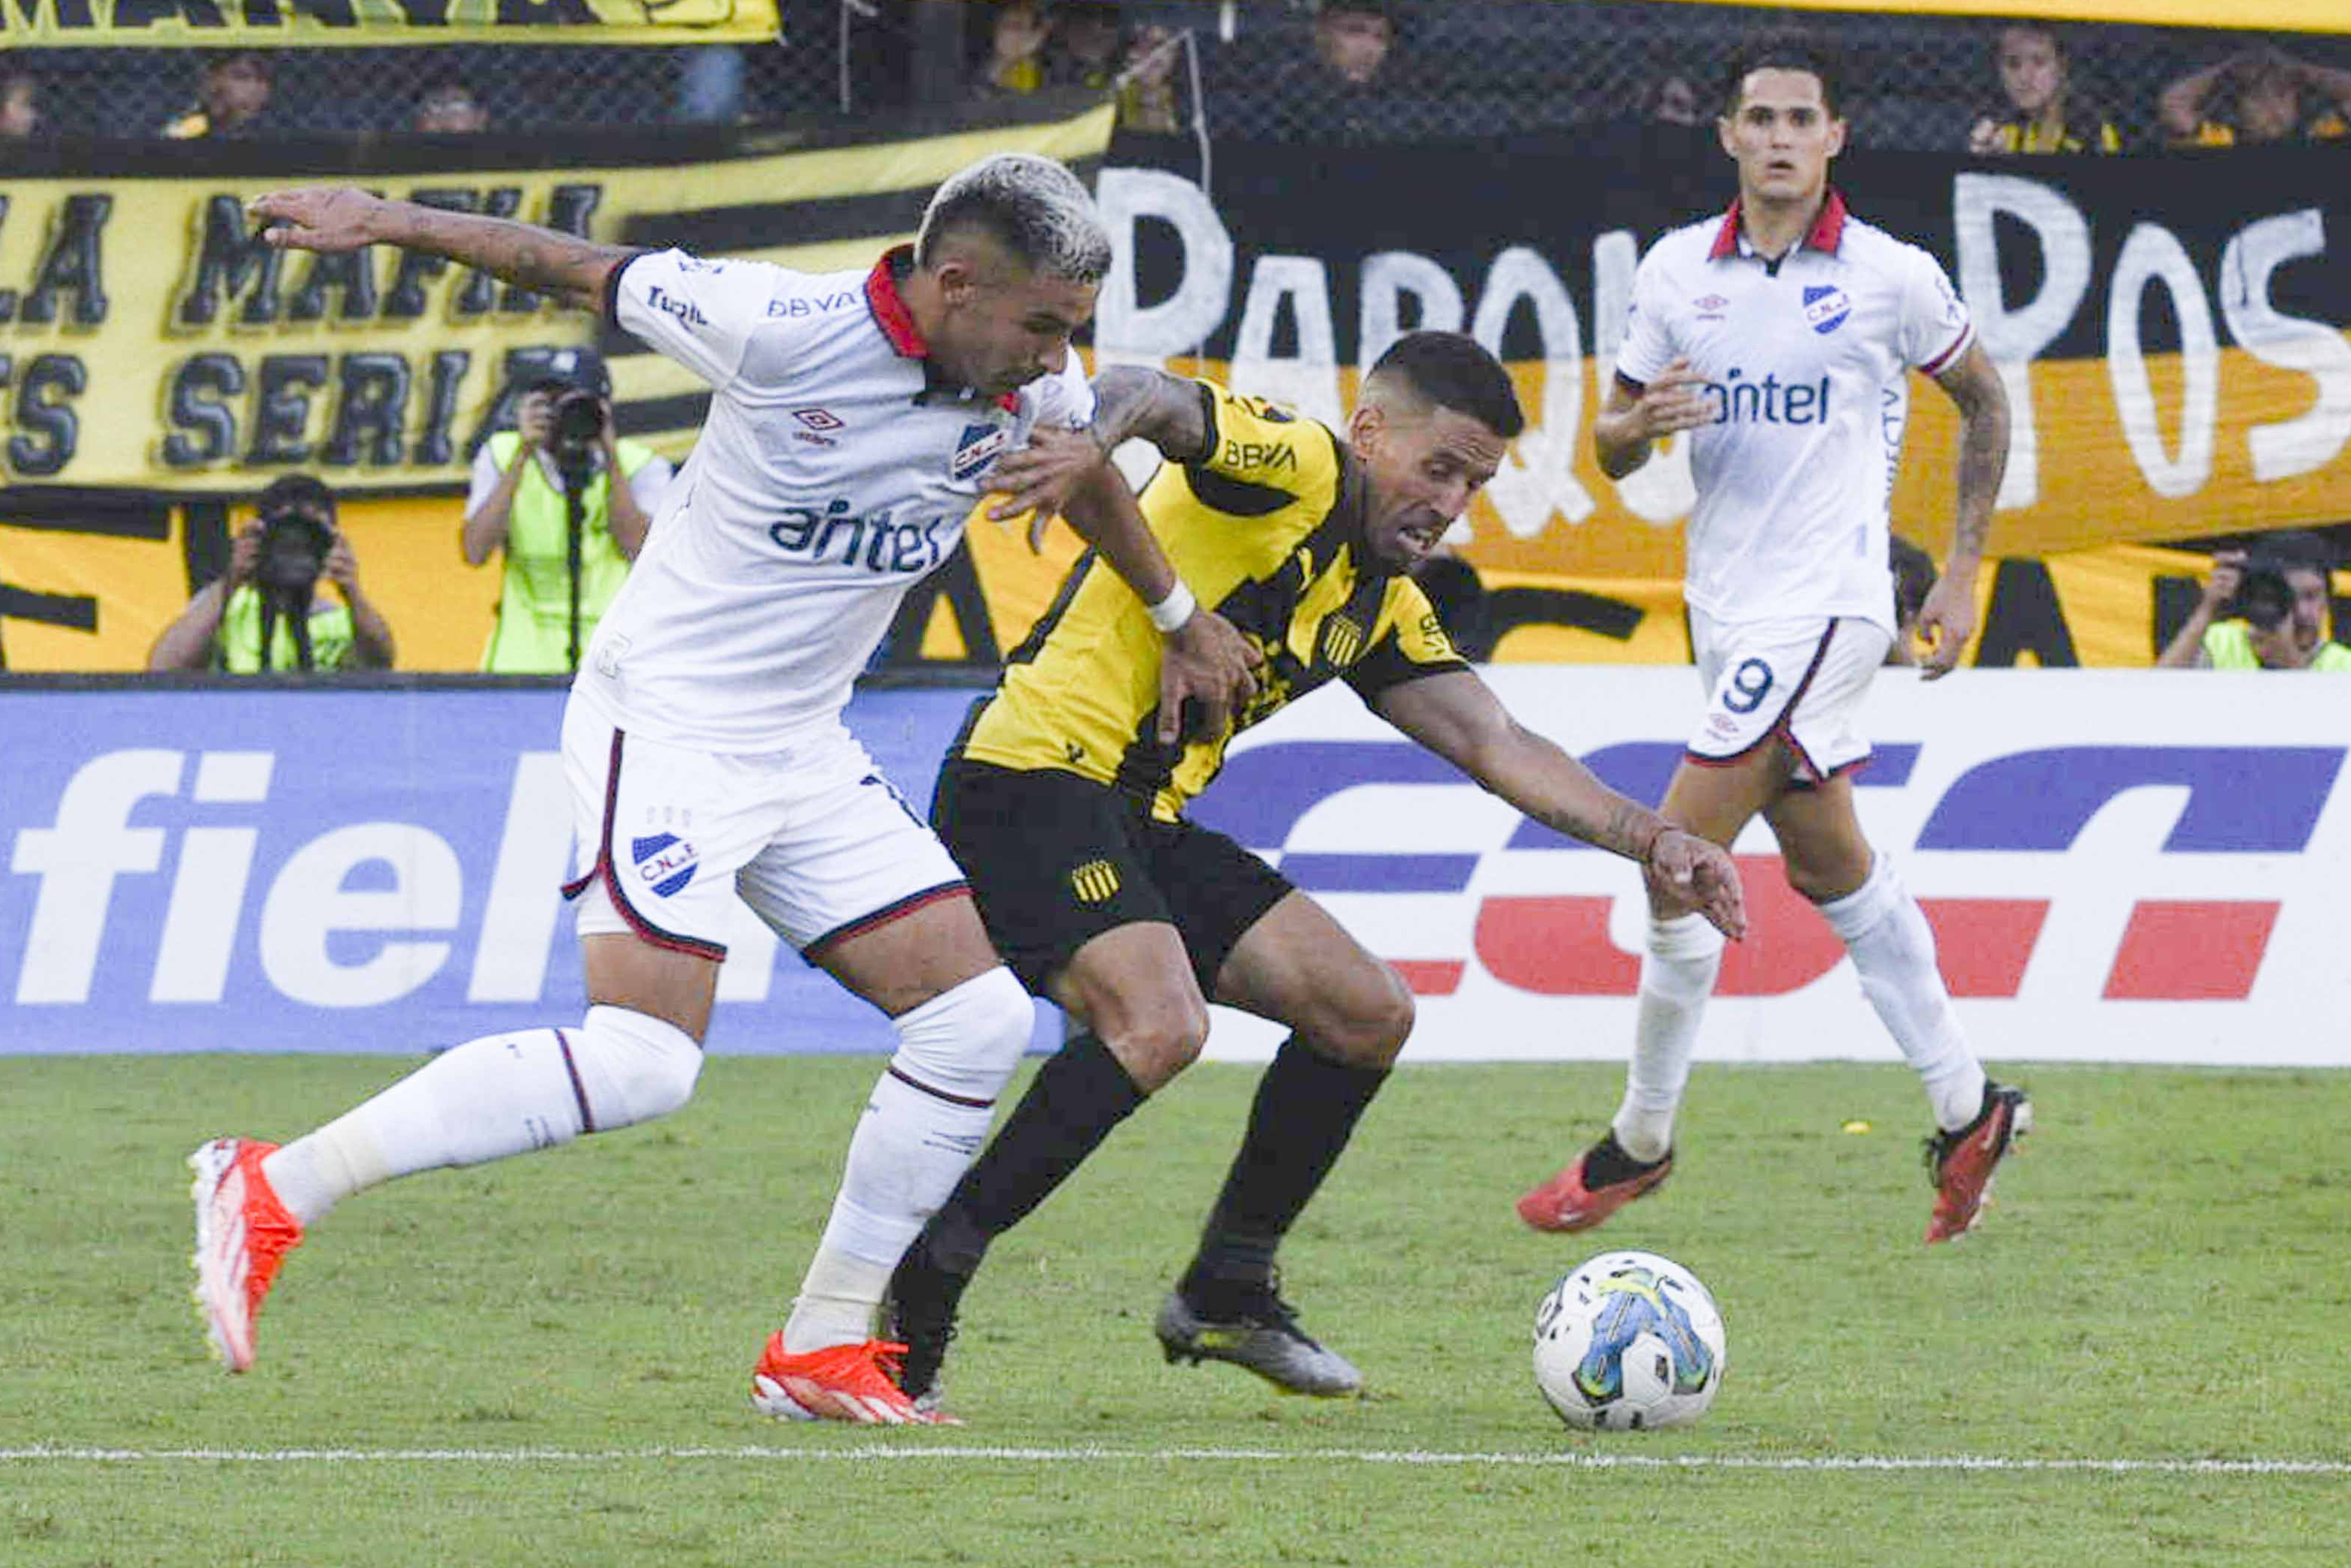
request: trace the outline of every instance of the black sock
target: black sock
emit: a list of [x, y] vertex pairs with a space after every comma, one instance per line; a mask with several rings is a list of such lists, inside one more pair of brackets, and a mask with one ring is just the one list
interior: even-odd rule
[[1008, 1117], [926, 1227], [921, 1240], [934, 1262], [953, 1273], [967, 1275], [976, 1270], [987, 1244], [1041, 1204], [1146, 1096], [1100, 1040], [1089, 1033], [1072, 1037], [1044, 1063]]
[[1583, 1163], [1582, 1178], [1587, 1190], [1594, 1190], [1635, 1178], [1654, 1169], [1664, 1161], [1665, 1155], [1655, 1161], [1645, 1162], [1635, 1159], [1618, 1142], [1612, 1129], [1586, 1153]]
[[1233, 1288], [1260, 1288], [1270, 1280], [1274, 1252], [1346, 1146], [1358, 1119], [1389, 1076], [1388, 1070], [1354, 1067], [1319, 1053], [1293, 1035], [1285, 1040], [1260, 1082], [1244, 1139], [1205, 1230], [1200, 1249], [1179, 1287], [1195, 1306], [1207, 1306]]

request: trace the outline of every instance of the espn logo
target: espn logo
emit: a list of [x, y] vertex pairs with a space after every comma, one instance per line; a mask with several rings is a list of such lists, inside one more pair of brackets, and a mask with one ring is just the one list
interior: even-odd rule
[[1104, 904], [1118, 892], [1121, 883], [1116, 868], [1106, 860], [1097, 859], [1080, 865], [1069, 873], [1069, 880], [1074, 894], [1081, 903], [1093, 904]]

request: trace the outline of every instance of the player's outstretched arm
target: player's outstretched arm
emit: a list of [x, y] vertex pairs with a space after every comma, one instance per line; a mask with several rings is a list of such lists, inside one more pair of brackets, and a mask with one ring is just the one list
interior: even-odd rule
[[1925, 679], [1938, 679], [1953, 670], [1976, 630], [1976, 584], [2007, 459], [2010, 424], [2007, 394], [1995, 366], [1979, 341], [1935, 379], [1959, 408], [1961, 424], [1957, 479], [1957, 513], [1952, 544], [1940, 577], [1915, 620], [1913, 633], [1923, 644], [1919, 661]]
[[1559, 747], [1516, 723], [1485, 683], [1470, 671], [1449, 671], [1385, 688], [1375, 700], [1376, 710], [1406, 736], [1459, 767], [1484, 788], [1547, 826], [1638, 862], [1653, 888], [1703, 915], [1728, 936], [1740, 939], [1746, 928], [1742, 890], [1735, 865], [1723, 848], [1677, 827], [1646, 806], [1614, 791]]
[[511, 220], [451, 212], [404, 201], [388, 200], [350, 187], [312, 187], [269, 193], [250, 202], [247, 212], [262, 226], [262, 239], [272, 246], [336, 253], [382, 243], [453, 260], [580, 308], [600, 309], [611, 271], [634, 253], [632, 249], [596, 244], [577, 236]]

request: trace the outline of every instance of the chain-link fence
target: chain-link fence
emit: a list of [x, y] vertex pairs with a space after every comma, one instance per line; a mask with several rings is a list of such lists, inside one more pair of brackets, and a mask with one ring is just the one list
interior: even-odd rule
[[[782, 35], [772, 44], [684, 47], [517, 47], [277, 50], [243, 67], [248, 99], [256, 71], [266, 105], [247, 121], [215, 107], [208, 122], [243, 135], [309, 135], [736, 121], [760, 124], [944, 106], [957, 98], [1102, 77], [1131, 62], [1144, 28], [1164, 29], [1177, 39], [1143, 74], [1165, 84], [1131, 122], [1144, 129], [1210, 127], [1236, 136], [1354, 142], [1494, 136], [1618, 118], [1709, 118], [1731, 50], [1773, 15], [1750, 7], [1615, 0], [1380, 0], [1385, 50], [1367, 81], [1350, 82], [1319, 53], [1315, 7], [1300, 0], [781, 0]], [[1802, 23], [1844, 52], [1855, 144], [1892, 148], [1959, 148], [1977, 120], [2009, 113], [1993, 53], [2000, 24], [1912, 16], [1806, 13]], [[43, 134], [141, 138], [195, 129], [225, 59], [189, 49], [15, 49], [0, 60], [13, 99], [29, 93]], [[2313, 65], [2351, 69], [2351, 37], [2304, 34], [2283, 41], [2216, 31], [2082, 24], [2063, 27], [2075, 115], [2114, 124], [2126, 146], [2158, 143], [2157, 100], [2166, 85], [2198, 68], [2273, 40]], [[1109, 73], [1075, 57], [1086, 19], [1112, 12], [1123, 33]], [[2306, 118], [2318, 120], [2327, 95], [2315, 77], [2302, 84]]]

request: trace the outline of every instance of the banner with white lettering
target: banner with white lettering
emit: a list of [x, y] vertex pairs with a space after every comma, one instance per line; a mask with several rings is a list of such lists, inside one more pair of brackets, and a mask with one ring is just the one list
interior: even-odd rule
[[[1620, 485], [1597, 472], [1589, 429], [1616, 353], [1638, 258], [1667, 228], [1722, 213], [1736, 179], [1710, 129], [1652, 126], [1368, 152], [1217, 141], [1205, 192], [1195, 151], [1122, 141], [1100, 188], [1121, 261], [1102, 294], [1096, 337], [1108, 356], [1204, 371], [1334, 422], [1349, 405], [1357, 376], [1402, 330], [1430, 326], [1471, 331], [1511, 363], [1532, 423], [1475, 511], [1468, 556], [1482, 569], [1600, 576], [1677, 576], [1680, 521], [1694, 498], [1687, 462], [1673, 448]], [[2351, 147], [2302, 146], [2127, 157], [1980, 160], [1931, 153], [1848, 152], [1835, 172], [1855, 214], [1937, 255], [1969, 304], [2011, 394], [2013, 446], [1992, 540], [2000, 553], [2024, 555], [2351, 518]], [[1917, 382], [1893, 511], [1897, 530], [1938, 552], [1950, 529], [1957, 418], [1946, 398]]]
[[0, 47], [266, 47], [515, 44], [674, 45], [726, 41], [764, 42], [778, 36], [777, 0], [13, 0], [0, 6]]
[[[448, 147], [382, 141], [38, 144], [9, 155], [13, 174], [0, 196], [0, 500], [11, 486], [107, 486], [251, 494], [284, 471], [315, 471], [341, 492], [462, 486], [474, 444], [502, 412], [503, 393], [550, 352], [595, 332], [591, 318], [438, 258], [381, 246], [340, 256], [279, 251], [258, 243], [244, 209], [252, 195], [292, 184], [352, 183], [450, 210], [511, 217], [619, 245], [757, 257], [810, 272], [866, 268], [888, 245], [912, 236], [934, 186], [977, 157], [1001, 150], [1062, 158], [1091, 179], [1110, 134], [1112, 110], [1084, 95], [1057, 97], [928, 124], [846, 127], [825, 134], [692, 128], [471, 139], [462, 166]], [[640, 350], [614, 358], [617, 426], [682, 457], [707, 405], [707, 386], [681, 366]]]
[[[0, 1051], [421, 1051], [493, 1031], [576, 1019], [582, 1003], [576, 941], [557, 890], [571, 861], [570, 811], [556, 747], [559, 691], [70, 688], [17, 685], [5, 695], [11, 765], [0, 773]], [[2351, 713], [2325, 677], [2198, 672], [1970, 672], [1931, 685], [1896, 670], [1879, 679], [1865, 722], [1877, 750], [1855, 793], [1865, 827], [1925, 906], [1961, 1018], [1987, 1058], [2351, 1065], [2351, 968], [2341, 962], [2340, 867], [2351, 861]], [[1630, 1035], [1646, 909], [1635, 868], [1524, 820], [1331, 686], [1246, 734], [1195, 814], [1270, 860], [1405, 976], [1419, 1003], [1407, 1060], [1621, 1057]], [[1895, 1059], [1834, 934], [1784, 881], [1761, 824], [1737, 845], [1755, 930], [1729, 951], [1698, 1048], [1710, 1060]], [[1701, 695], [1688, 670], [1511, 667], [1485, 672], [1512, 712], [1624, 790], [1654, 800], [1672, 769]], [[888, 1051], [888, 1023], [778, 945], [744, 911], [721, 979], [712, 1045], [720, 1051]], [[864, 692], [848, 719], [889, 776], [920, 806], [968, 693]], [[1264, 1055], [1280, 1031], [1219, 1009], [1209, 1050], [1224, 1057]]]

